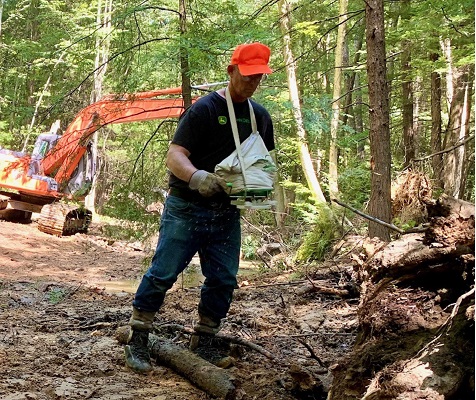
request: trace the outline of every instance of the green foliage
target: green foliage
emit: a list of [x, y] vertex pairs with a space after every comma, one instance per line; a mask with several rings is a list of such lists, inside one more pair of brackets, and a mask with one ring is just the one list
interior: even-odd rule
[[[107, 67], [102, 93], [130, 93], [181, 85], [180, 54], [186, 49], [192, 85], [228, 80], [226, 69], [232, 50], [240, 42], [260, 40], [272, 48], [271, 65], [275, 71], [254, 95], [255, 99], [268, 108], [273, 118], [281, 180], [294, 204], [289, 217], [292, 224], [315, 227], [305, 241], [304, 259], [320, 256], [332, 238], [325, 235], [338, 230], [320, 231], [321, 227], [333, 224], [311, 203], [301, 164], [296, 128], [287, 86], [286, 63], [283, 53], [279, 9], [276, 3], [256, 0], [246, 2], [207, 0], [187, 2], [187, 30], [181, 33], [177, 1], [137, 2], [114, 0], [110, 31], [96, 25], [97, 1], [20, 0], [4, 2], [0, 54], [0, 147], [21, 151], [28, 136], [28, 152], [32, 147], [36, 135], [48, 129], [53, 121], [60, 118], [63, 130], [77, 113], [89, 103], [94, 85], [96, 47], [110, 40], [106, 62]], [[474, 1], [429, 0], [424, 2], [385, 2], [387, 60], [391, 92], [392, 168], [399, 171], [403, 163], [401, 82], [411, 79], [418, 84], [420, 155], [431, 152], [430, 74], [434, 71], [441, 73], [443, 83], [448, 68], [439, 42], [451, 38], [453, 63], [455, 67], [474, 63]], [[155, 217], [144, 212], [144, 206], [160, 199], [155, 189], [165, 189], [167, 185], [165, 154], [176, 125], [174, 121], [165, 124], [123, 125], [101, 131], [101, 174], [99, 180], [106, 202], [101, 211], [108, 216], [129, 221], [129, 226], [111, 228], [111, 236], [138, 237], [143, 230], [153, 229]], [[291, 46], [297, 66], [296, 72], [307, 142], [324, 192], [326, 188], [334, 63], [334, 49], [338, 23], [338, 2], [315, 2], [293, 1], [292, 8]], [[360, 82], [348, 92], [353, 94], [353, 106], [343, 110], [345, 95], [341, 99], [341, 110], [349, 114], [347, 125], [340, 124], [338, 135], [339, 159], [339, 184], [341, 200], [361, 209], [370, 196], [370, 181], [368, 147], [363, 155], [360, 143], [366, 143], [368, 132], [367, 83], [365, 73], [366, 57], [363, 2], [350, 0], [346, 33], [347, 67], [343, 69], [345, 82], [357, 70]], [[412, 70], [403, 76], [400, 62], [403, 43], [412, 45]], [[246, 213], [252, 224], [273, 226], [272, 213]], [[474, 166], [470, 166], [465, 197], [474, 200]], [[259, 242], [258, 235], [244, 239], [247, 254], [251, 256]], [[39, 107], [33, 132], [28, 131], [38, 101]], [[362, 127], [355, 126], [355, 112], [360, 106]], [[443, 127], [448, 122], [448, 110], [443, 100]], [[439, 56], [435, 62], [429, 59], [430, 52]], [[361, 56], [359, 62], [352, 61], [358, 51]], [[359, 51], [356, 45], [360, 40], [364, 43]], [[145, 228], [133, 225], [138, 220]], [[297, 242], [297, 235], [287, 239]]]
[[341, 200], [345, 203], [359, 209], [370, 198], [370, 171], [369, 167], [356, 159], [354, 159], [353, 162], [346, 166], [339, 175], [338, 184], [342, 196]]
[[328, 206], [322, 205], [316, 205], [311, 208], [308, 203], [306, 213], [308, 220], [312, 210], [313, 223], [309, 231], [304, 236], [303, 241], [296, 254], [295, 260], [299, 262], [320, 261], [324, 260], [326, 255], [337, 238], [341, 229], [332, 211]]
[[65, 297], [67, 293], [63, 288], [53, 288], [47, 292], [46, 297], [47, 300], [50, 304], [55, 305], [61, 302]]
[[101, 212], [108, 216], [133, 221], [147, 221], [151, 216], [144, 211], [148, 205], [154, 202], [165, 200], [160, 191], [166, 189], [168, 176], [165, 164], [165, 158], [167, 150], [169, 137], [177, 122], [168, 123], [154, 122], [133, 123], [122, 125], [115, 125], [110, 132], [107, 144], [107, 150], [104, 156], [104, 174], [107, 174], [109, 197]]
[[150, 215], [148, 216], [140, 215], [136, 215], [134, 221], [121, 220], [121, 223], [109, 224], [105, 224], [102, 228], [103, 234], [107, 237], [115, 240], [134, 241], [138, 240], [143, 241], [151, 237], [156, 234], [159, 228], [159, 217]]
[[247, 260], [256, 260], [257, 258], [256, 252], [260, 245], [260, 243], [259, 238], [251, 235], [246, 235], [246, 236], [242, 238], [242, 254], [244, 259]]

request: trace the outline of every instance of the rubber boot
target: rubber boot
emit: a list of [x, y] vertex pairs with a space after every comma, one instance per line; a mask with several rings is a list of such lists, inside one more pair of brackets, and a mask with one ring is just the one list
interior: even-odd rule
[[151, 372], [152, 368], [148, 346], [148, 341], [149, 331], [143, 331], [132, 329], [131, 331], [131, 335], [127, 344], [124, 348], [125, 356], [125, 361], [127, 366], [136, 372], [141, 373], [146, 373]]
[[144, 311], [134, 308], [129, 324], [131, 327], [131, 334], [127, 344], [124, 348], [125, 358], [126, 365], [133, 370], [140, 373], [146, 373], [152, 370], [149, 348], [148, 347], [148, 339], [149, 333], [153, 326], [154, 315], [157, 313], [153, 312]]
[[228, 368], [232, 366], [235, 361], [232, 357], [228, 355], [229, 349], [229, 344], [222, 339], [215, 337], [220, 328], [220, 322], [215, 321], [208, 317], [201, 315], [198, 324], [194, 326], [194, 332], [191, 336], [189, 349], [205, 360], [221, 368]]

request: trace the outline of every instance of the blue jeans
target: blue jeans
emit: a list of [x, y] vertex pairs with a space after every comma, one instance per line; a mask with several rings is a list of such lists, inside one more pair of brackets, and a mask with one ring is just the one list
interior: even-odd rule
[[166, 292], [171, 288], [176, 281], [178, 276], [187, 266], [198, 251], [202, 272], [205, 278], [201, 291], [200, 302], [198, 308], [199, 313], [219, 321], [227, 315], [232, 299], [233, 292], [237, 283], [236, 276], [238, 271], [241, 240], [240, 211], [234, 207], [212, 208], [201, 206], [174, 196], [167, 196], [159, 230], [159, 239], [155, 253], [148, 271], [144, 275], [138, 288], [132, 305], [141, 311], [152, 312], [157, 312], [163, 304]]

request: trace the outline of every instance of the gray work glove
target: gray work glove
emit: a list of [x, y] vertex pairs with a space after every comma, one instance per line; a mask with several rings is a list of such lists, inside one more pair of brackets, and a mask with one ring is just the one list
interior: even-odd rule
[[224, 179], [214, 174], [208, 172], [204, 170], [197, 170], [191, 177], [189, 183], [189, 187], [193, 190], [197, 190], [201, 195], [205, 197], [209, 197], [223, 190], [227, 187]]

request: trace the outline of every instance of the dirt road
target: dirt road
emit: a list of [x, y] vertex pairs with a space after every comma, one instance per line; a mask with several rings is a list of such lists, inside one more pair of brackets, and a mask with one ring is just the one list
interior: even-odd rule
[[[202, 400], [211, 398], [174, 371], [156, 364], [150, 375], [137, 375], [124, 366], [122, 346], [114, 339], [117, 328], [128, 323], [134, 287], [146, 267], [144, 260], [150, 254], [126, 243], [113, 242], [93, 233], [59, 238], [38, 231], [34, 223], [26, 225], [0, 221], [0, 367], [0, 399], [9, 400], [32, 399], [107, 399]], [[284, 284], [289, 278], [286, 274], [245, 278], [248, 282], [237, 291], [229, 316], [222, 331], [258, 344], [278, 357], [280, 364], [245, 346], [231, 372], [243, 388], [247, 399], [323, 399], [330, 379], [326, 369], [349, 349], [354, 339], [353, 330], [356, 326], [355, 305], [337, 298], [296, 294], [299, 284]], [[185, 288], [178, 284], [169, 294], [157, 321], [192, 327], [195, 318], [199, 295], [199, 287]], [[313, 382], [307, 394], [289, 372], [289, 366], [304, 368]], [[178, 335], [177, 343], [187, 346], [187, 335]]]

